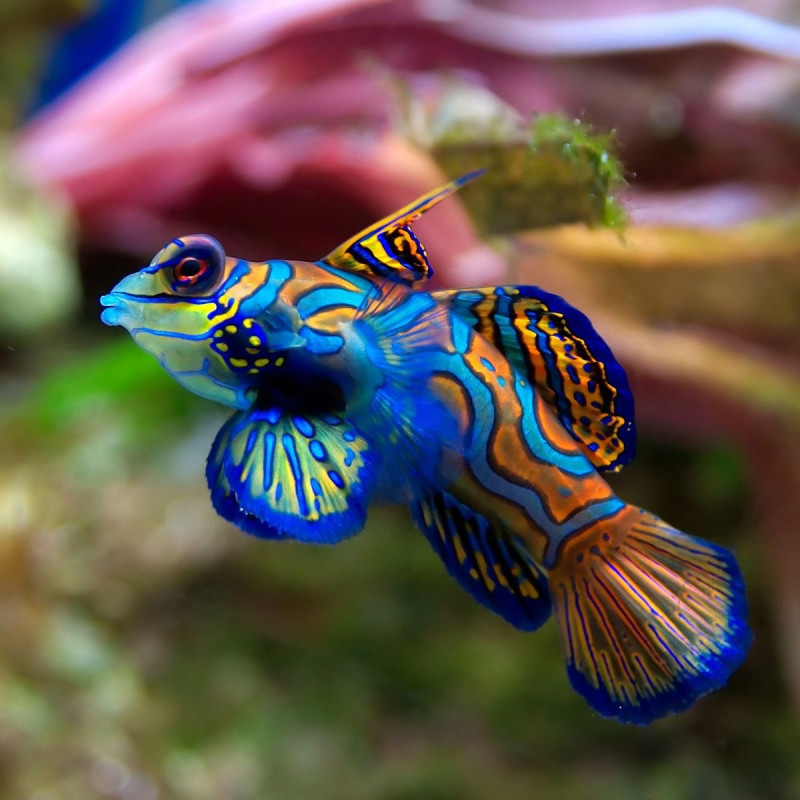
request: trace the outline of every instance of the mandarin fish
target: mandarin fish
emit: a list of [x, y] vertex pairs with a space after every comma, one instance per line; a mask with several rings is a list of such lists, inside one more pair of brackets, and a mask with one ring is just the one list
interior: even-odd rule
[[600, 473], [621, 468], [635, 454], [633, 403], [625, 373], [585, 316], [559, 297], [529, 286], [426, 291], [423, 285], [432, 272], [425, 250], [409, 227], [416, 218], [479, 173], [472, 173], [423, 197], [357, 235], [316, 263], [276, 260], [255, 263], [227, 256], [215, 238], [197, 234], [173, 240], [144, 269], [125, 278], [102, 300], [104, 323], [124, 326], [176, 381], [196, 394], [235, 409], [214, 440], [205, 469], [213, 506], [222, 517], [257, 537], [332, 544], [361, 531], [371, 501], [403, 503], [453, 578], [476, 600], [522, 631], [536, 630], [553, 614], [559, 629], [571, 685], [602, 715], [639, 725], [688, 707], [700, 696], [722, 686], [745, 656], [749, 643], [743, 578], [731, 552], [677, 530], [656, 516], [617, 498]]

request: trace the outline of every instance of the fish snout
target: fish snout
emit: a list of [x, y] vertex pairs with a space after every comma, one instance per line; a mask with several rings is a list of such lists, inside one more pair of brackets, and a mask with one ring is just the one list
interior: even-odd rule
[[128, 309], [128, 304], [124, 297], [112, 291], [111, 293], [104, 295], [100, 297], [100, 304], [105, 308], [101, 314], [101, 321], [107, 325], [114, 326], [120, 324], [120, 318]]

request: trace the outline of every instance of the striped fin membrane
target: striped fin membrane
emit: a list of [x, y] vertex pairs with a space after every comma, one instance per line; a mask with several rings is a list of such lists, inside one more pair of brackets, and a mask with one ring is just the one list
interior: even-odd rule
[[388, 216], [352, 237], [321, 260], [325, 264], [350, 271], [365, 272], [380, 278], [390, 278], [411, 284], [421, 283], [434, 274], [425, 250], [409, 226], [425, 212], [452, 194], [465, 184], [482, 174], [485, 170], [477, 170], [452, 181], [424, 195], [398, 211]]
[[341, 416], [335, 414], [313, 415], [292, 414], [277, 408], [240, 410], [224, 424], [214, 441], [208, 460], [206, 474], [214, 506], [219, 514], [251, 534], [266, 538], [286, 538], [315, 543], [335, 543], [360, 531], [365, 522], [367, 506], [373, 483], [374, 468], [368, 443], [358, 430]]
[[449, 574], [476, 600], [519, 629], [529, 631], [535, 630], [550, 616], [551, 608], [547, 579], [523, 548], [517, 545], [513, 538], [494, 528], [487, 518], [461, 503], [443, 490], [419, 498], [410, 506], [414, 519], [444, 563]]
[[540, 395], [555, 412], [563, 426], [579, 444], [587, 457], [598, 470], [615, 472], [634, 458], [636, 440], [633, 399], [624, 370], [614, 357], [609, 347], [595, 331], [586, 316], [559, 297], [535, 287], [505, 287], [436, 291], [433, 296], [459, 316], [503, 353], [520, 373], [527, 376]]
[[746, 623], [746, 604], [743, 579], [733, 555], [725, 549], [677, 531], [653, 515], [635, 507], [625, 506], [615, 518], [596, 522], [590, 530], [567, 539], [550, 574], [550, 586], [570, 679], [575, 689], [600, 713], [627, 722], [646, 724], [656, 718], [685, 709], [700, 696], [722, 686], [744, 658], [751, 639]]

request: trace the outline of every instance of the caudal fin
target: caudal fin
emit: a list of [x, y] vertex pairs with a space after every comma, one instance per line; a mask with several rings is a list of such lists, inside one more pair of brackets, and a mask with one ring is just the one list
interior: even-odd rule
[[751, 638], [746, 622], [746, 603], [743, 578], [733, 555], [723, 548], [677, 531], [649, 512], [628, 505], [610, 520], [597, 521], [591, 528], [566, 540], [549, 577], [552, 599], [572, 685], [598, 713], [627, 722], [642, 724], [689, 707], [699, 696], [723, 686], [745, 657]]

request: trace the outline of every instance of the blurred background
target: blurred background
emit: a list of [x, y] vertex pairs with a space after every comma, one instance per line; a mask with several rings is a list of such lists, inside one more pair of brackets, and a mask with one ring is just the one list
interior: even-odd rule
[[[3, 0], [0, 4], [0, 733], [1, 798], [157, 800], [600, 798], [619, 800], [800, 798], [800, 8], [793, 0], [743, 0], [724, 7], [686, 0], [204, 0]], [[472, 602], [448, 577], [403, 510], [375, 508], [365, 533], [333, 549], [251, 540], [213, 515], [202, 464], [225, 411], [181, 390], [124, 332], [100, 325], [97, 297], [176, 235], [207, 231], [238, 257], [317, 259], [358, 229], [445, 180], [480, 165], [491, 172], [417, 225], [442, 285], [538, 284], [586, 310], [629, 372], [637, 404], [641, 455], [612, 483], [619, 493], [685, 529], [736, 550], [746, 576], [755, 643], [729, 685], [682, 714], [639, 729], [598, 718], [569, 687], [554, 626], [524, 636]]]

